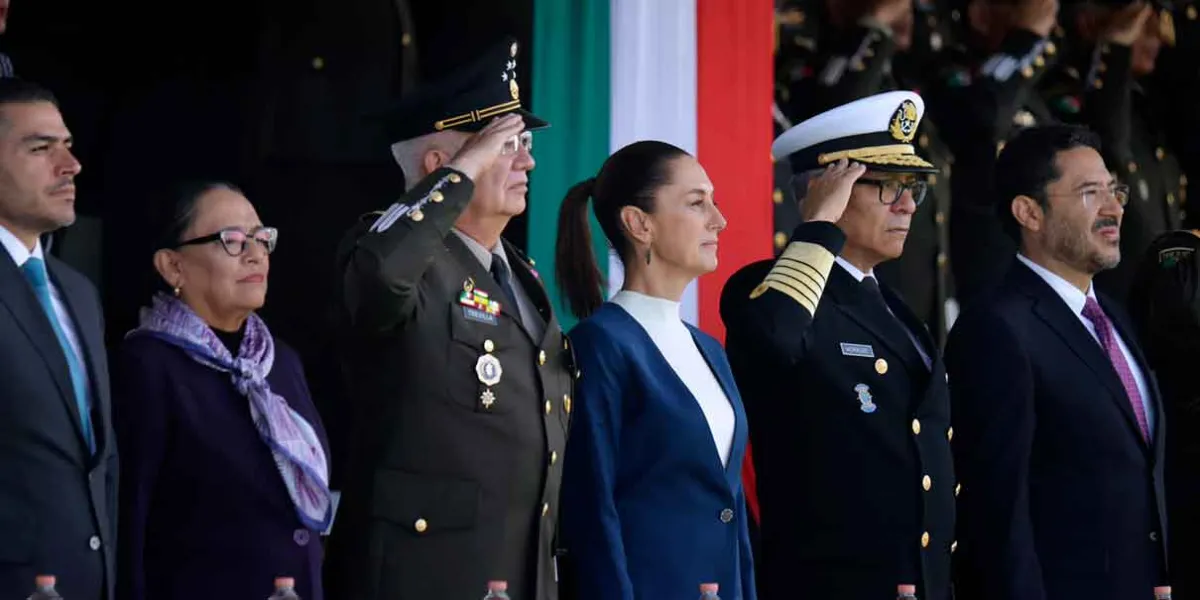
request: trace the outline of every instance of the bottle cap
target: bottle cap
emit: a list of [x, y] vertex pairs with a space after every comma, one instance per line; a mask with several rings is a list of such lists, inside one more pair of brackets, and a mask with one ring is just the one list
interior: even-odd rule
[[902, 584], [897, 586], [897, 590], [899, 594], [915, 595], [916, 591], [916, 586], [909, 584]]
[[294, 578], [290, 577], [279, 577], [275, 579], [275, 586], [277, 589], [282, 588], [293, 588], [295, 584]]
[[488, 581], [488, 587], [489, 591], [507, 591], [507, 582], [502, 580], [496, 580], [494, 581]]
[[717, 593], [719, 590], [719, 584], [715, 583], [706, 583], [700, 585], [700, 589], [701, 593]]
[[52, 587], [56, 585], [56, 577], [52, 575], [38, 575], [35, 579], [35, 585], [40, 588]]

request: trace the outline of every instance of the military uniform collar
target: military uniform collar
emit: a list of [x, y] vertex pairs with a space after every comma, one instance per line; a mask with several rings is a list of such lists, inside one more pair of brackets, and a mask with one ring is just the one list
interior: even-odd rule
[[511, 272], [511, 263], [507, 255], [502, 239], [498, 239], [496, 245], [490, 250], [473, 238], [456, 228], [452, 228], [452, 232], [457, 235], [471, 253], [483, 265], [484, 269], [490, 272], [494, 255], [499, 255]]

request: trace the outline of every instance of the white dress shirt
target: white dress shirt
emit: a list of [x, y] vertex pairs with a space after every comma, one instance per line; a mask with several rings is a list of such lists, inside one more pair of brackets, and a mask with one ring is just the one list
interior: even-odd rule
[[[905, 332], [924, 363], [927, 369], [932, 369], [932, 362], [931, 358], [917, 337], [903, 321], [892, 312], [890, 307], [887, 308]], [[858, 268], [838, 255], [835, 259], [836, 264], [840, 266], [860, 283], [869, 275], [878, 282], [878, 278], [874, 276], [873, 271], [864, 273]]]
[[526, 330], [535, 341], [540, 343], [545, 331], [545, 323], [511, 266], [504, 248], [502, 241], [498, 241], [493, 249], [488, 249], [469, 236], [455, 228], [451, 231], [460, 238], [485, 269], [490, 272], [494, 253], [499, 255], [508, 268], [511, 278], [511, 284], [517, 297], [513, 299], [517, 305], [518, 313]]
[[721, 385], [680, 316], [680, 303], [627, 290], [621, 290], [610, 300], [629, 313], [642, 327], [679, 378], [686, 386], [699, 405], [708, 423], [723, 467], [727, 466], [732, 446], [736, 419], [733, 408]]
[[[49, 272], [49, 267], [47, 263], [47, 275], [51, 293], [52, 304], [55, 314], [73, 352], [84, 368], [84, 379], [90, 379], [87, 357], [83, 352], [75, 326], [63, 297]], [[0, 225], [0, 242], [15, 263], [18, 269], [22, 268], [30, 258], [37, 258], [45, 261], [41, 244], [39, 239], [31, 252], [18, 238], [2, 225]]]
[[[1046, 282], [1062, 299], [1099, 345], [1100, 340], [1096, 333], [1095, 325], [1082, 314], [1088, 297], [1095, 299], [1094, 285], [1090, 284], [1086, 294], [1058, 275], [1018, 253], [1017, 258]], [[1142, 370], [1120, 333], [1114, 326], [1113, 333], [1122, 354], [1130, 369], [1143, 404], [1149, 432], [1154, 433], [1154, 421], [1153, 404], [1148, 385]]]

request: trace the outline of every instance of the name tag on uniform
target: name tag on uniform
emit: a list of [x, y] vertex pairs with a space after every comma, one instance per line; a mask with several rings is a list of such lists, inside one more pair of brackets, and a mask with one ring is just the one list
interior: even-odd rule
[[498, 317], [478, 309], [462, 306], [462, 312], [465, 319], [476, 322], [494, 326], [498, 324]]
[[839, 344], [843, 355], [868, 358], [874, 358], [875, 354], [872, 346], [868, 344], [857, 344], [843, 342]]

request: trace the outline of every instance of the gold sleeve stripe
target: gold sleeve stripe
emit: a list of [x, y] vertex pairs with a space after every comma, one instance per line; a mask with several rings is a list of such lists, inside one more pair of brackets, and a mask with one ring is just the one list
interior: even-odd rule
[[[787, 295], [811, 313], [815, 314], [826, 280], [836, 257], [821, 245], [808, 242], [791, 242], [759, 286], [750, 295], [751, 299], [759, 297], [768, 290], [773, 289]], [[814, 295], [805, 294], [787, 280], [798, 281], [796, 277], [788, 272], [799, 270], [796, 267], [811, 271], [818, 277], [813, 277], [814, 282], [820, 281], [813, 291]], [[809, 289], [813, 286], [804, 285]]]
[[805, 291], [805, 295], [811, 297], [814, 302], [820, 297], [823, 286], [817, 285], [815, 286], [804, 280], [787, 273], [777, 270], [766, 277], [763, 281], [776, 281], [786, 283], [792, 288]]
[[825, 279], [815, 272], [808, 265], [794, 266], [791, 261], [787, 262], [780, 262], [775, 265], [774, 270], [778, 272], [784, 272], [790, 274], [794, 279], [806, 281], [806, 285], [818, 292], [824, 285]]

